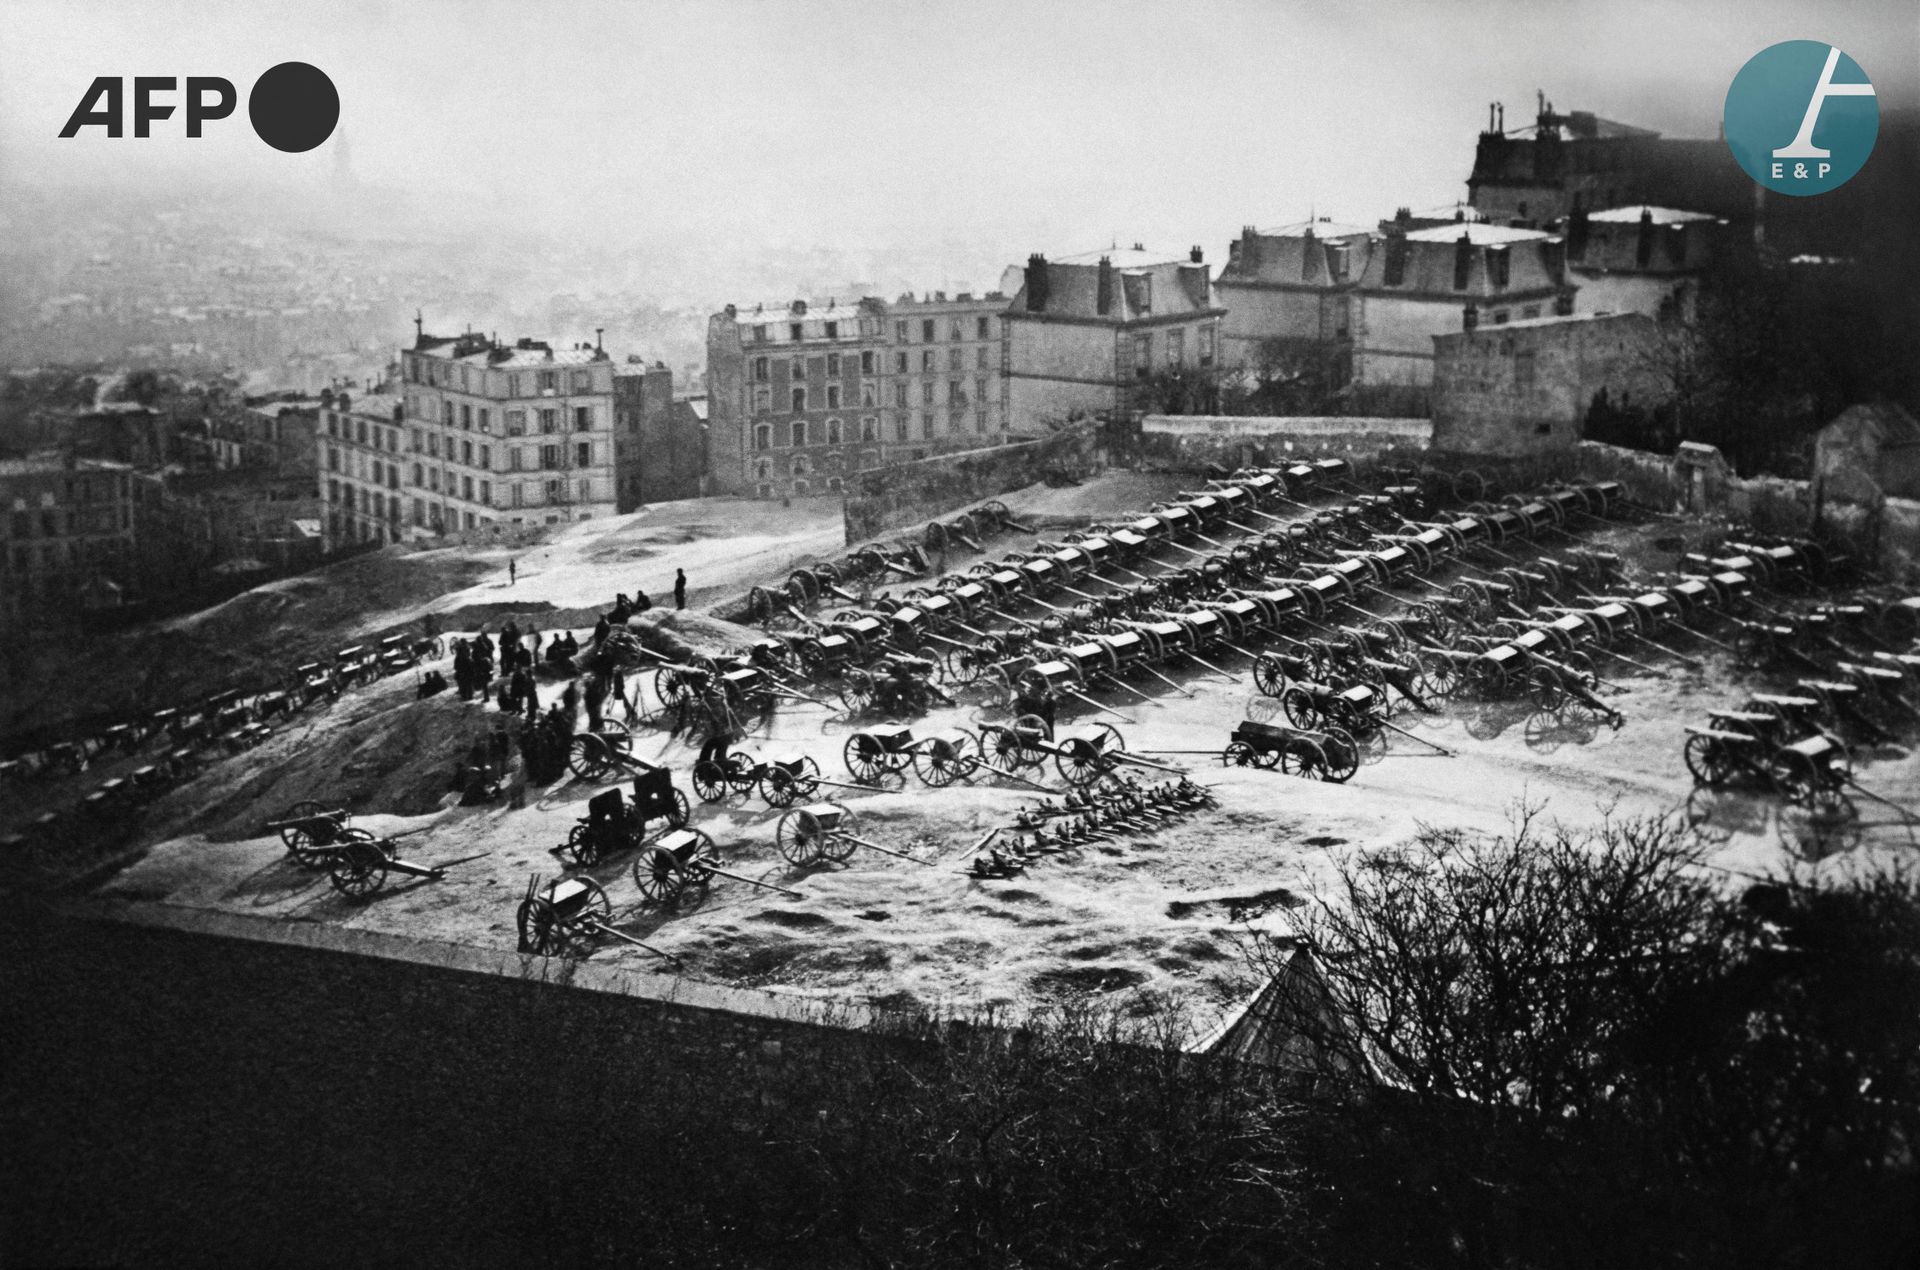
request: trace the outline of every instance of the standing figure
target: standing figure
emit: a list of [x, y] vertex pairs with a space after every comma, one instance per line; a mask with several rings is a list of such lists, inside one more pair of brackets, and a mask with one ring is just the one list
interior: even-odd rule
[[676, 610], [684, 610], [686, 606], [687, 579], [683, 569], [677, 568], [673, 590], [674, 594]]
[[473, 666], [472, 651], [467, 641], [461, 640], [456, 642], [454, 658], [454, 674], [456, 686], [460, 697], [463, 701], [470, 699], [472, 694]]

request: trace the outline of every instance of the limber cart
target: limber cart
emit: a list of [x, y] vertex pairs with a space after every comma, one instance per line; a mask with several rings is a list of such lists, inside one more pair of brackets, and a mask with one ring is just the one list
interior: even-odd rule
[[1256, 766], [1335, 783], [1349, 781], [1360, 767], [1360, 749], [1347, 731], [1331, 725], [1316, 729], [1292, 728], [1246, 720], [1237, 725], [1221, 756], [1226, 766]]
[[1011, 726], [991, 726], [981, 729], [986, 762], [1000, 771], [1016, 774], [1023, 768], [1038, 767], [1051, 755], [1061, 776], [1071, 785], [1087, 785], [1125, 765], [1178, 774], [1178, 769], [1128, 751], [1121, 733], [1109, 723], [1086, 724], [1055, 737], [1052, 728], [1040, 717], [1029, 715], [1017, 718]]
[[930, 737], [916, 739], [907, 727], [875, 728], [850, 736], [842, 752], [849, 772], [862, 784], [873, 784], [889, 773], [901, 772], [911, 766], [922, 782], [930, 787], [943, 787], [972, 775], [982, 763], [980, 740], [964, 729], [952, 728]]
[[577, 866], [591, 866], [608, 856], [630, 849], [643, 841], [649, 820], [662, 819], [672, 829], [686, 826], [690, 810], [684, 794], [672, 787], [670, 771], [661, 767], [651, 767], [635, 778], [633, 799], [629, 802], [618, 787], [603, 791], [588, 801], [588, 816], [575, 822], [565, 843], [551, 849], [553, 854], [570, 858]]
[[722, 737], [708, 742], [693, 767], [691, 778], [695, 792], [703, 802], [718, 803], [730, 793], [745, 793], [757, 785], [762, 796], [774, 808], [787, 808], [800, 798], [810, 796], [820, 785], [819, 767], [809, 755], [795, 753], [762, 759], [730, 749], [731, 738]]

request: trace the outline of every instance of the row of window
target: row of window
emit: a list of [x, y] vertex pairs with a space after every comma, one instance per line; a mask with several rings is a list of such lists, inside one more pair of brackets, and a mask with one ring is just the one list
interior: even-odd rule
[[[1169, 369], [1179, 369], [1187, 364], [1187, 330], [1178, 327], [1162, 332], [1165, 363]], [[1151, 373], [1154, 363], [1156, 336], [1153, 331], [1138, 333], [1133, 338], [1133, 358], [1136, 374], [1143, 377]], [[1212, 325], [1198, 327], [1197, 352], [1197, 364], [1203, 368], [1214, 364], [1216, 349], [1216, 328]]]
[[[938, 381], [930, 379], [920, 381], [919, 404], [926, 406], [945, 404], [951, 407], [989, 404], [992, 380], [983, 376], [974, 378], [970, 392], [966, 379], [948, 379], [944, 402], [938, 398]], [[811, 408], [838, 410], [846, 404], [840, 385], [830, 384], [825, 387], [823, 404], [810, 408], [813, 398], [808, 387], [790, 388], [787, 395], [790, 413], [805, 413]], [[890, 405], [900, 408], [913, 406], [913, 381], [902, 380], [893, 382]], [[881, 404], [880, 385], [875, 381], [861, 381], [859, 405], [863, 408], [878, 408]], [[774, 412], [774, 399], [772, 389], [756, 388], [753, 395], [753, 413], [765, 415]]]
[[[764, 356], [753, 358], [751, 365], [751, 377], [755, 383], [772, 383], [775, 366], [784, 367], [787, 381], [797, 384], [810, 378], [812, 363], [821, 362], [827, 379], [876, 375], [881, 364], [879, 354], [866, 350], [857, 359], [837, 353], [827, 354], [823, 359], [803, 357], [775, 359]], [[974, 348], [972, 362], [976, 370], [993, 370], [996, 346], [980, 345]], [[966, 370], [968, 361], [966, 348], [952, 347], [947, 350], [946, 369], [950, 374]], [[935, 374], [941, 370], [937, 350], [922, 350], [918, 366], [920, 373]], [[891, 361], [892, 372], [901, 375], [912, 373], [914, 364], [908, 352], [896, 350]]]
[[[920, 342], [931, 343], [939, 341], [939, 319], [925, 318], [916, 323], [907, 319], [897, 319], [894, 324], [894, 338], [897, 343], [909, 343], [917, 324]], [[972, 325], [974, 339], [987, 340], [994, 338], [994, 315], [976, 315]], [[836, 320], [821, 322], [821, 333], [813, 338], [840, 339], [844, 329], [850, 338], [856, 329]], [[965, 319], [955, 315], [947, 323], [947, 336], [952, 342], [968, 339]], [[806, 322], [791, 322], [785, 325], [790, 342], [802, 342], [807, 339]], [[879, 334], [879, 323], [873, 319], [861, 319], [857, 325], [858, 335], [871, 339]], [[750, 327], [752, 342], [763, 344], [769, 341], [770, 324], [760, 323]]]
[[[581, 502], [593, 501], [595, 484], [590, 478], [571, 483], [564, 478], [551, 478], [541, 482], [508, 482], [501, 485], [502, 506], [512, 508], [534, 507], [567, 502], [570, 491]], [[398, 520], [401, 496], [329, 479], [327, 497], [330, 505], [375, 516], [380, 515], [383, 497], [392, 509], [391, 516]], [[486, 506], [495, 506], [493, 482], [462, 476], [457, 483], [450, 473], [443, 491], [437, 478], [424, 491]], [[416, 495], [412, 500], [415, 507], [440, 507]], [[416, 512], [415, 524], [421, 524], [420, 513]]]
[[61, 510], [43, 507], [36, 515], [28, 510], [16, 510], [11, 513], [8, 524], [10, 538], [17, 540], [36, 537], [51, 538], [88, 534], [110, 534], [131, 529], [131, 504], [122, 504], [116, 509], [113, 505]]
[[[850, 439], [841, 419], [828, 419], [821, 430], [815, 430], [807, 420], [796, 420], [786, 424], [784, 430], [772, 423], [756, 424], [753, 433], [753, 450], [773, 449], [777, 443], [793, 448], [803, 448], [812, 444], [835, 446], [845, 444]], [[880, 440], [881, 422], [877, 416], [863, 416], [860, 420], [859, 443], [876, 443]], [[964, 409], [950, 409], [945, 416], [948, 434], [964, 434], [969, 422], [969, 412]], [[938, 411], [923, 411], [918, 415], [922, 439], [934, 439], [937, 435]], [[913, 417], [909, 412], [894, 417], [894, 441], [901, 442], [909, 441]], [[972, 430], [979, 435], [990, 432], [990, 413], [984, 409], [971, 412]]]
[[[524, 409], [509, 409], [502, 411], [506, 436], [526, 435], [530, 420], [543, 434], [569, 430], [581, 432], [594, 430], [599, 413], [594, 405], [576, 405], [571, 407], [540, 407], [530, 412]], [[438, 422], [444, 427], [489, 433], [493, 431], [491, 409], [442, 399]], [[409, 416], [435, 422], [431, 407], [434, 399], [409, 395], [407, 399]], [[417, 450], [419, 430], [415, 432]]]
[[566, 391], [576, 394], [595, 392], [593, 371], [586, 369], [568, 371], [550, 370], [500, 373], [418, 357], [409, 359], [409, 379], [413, 382], [465, 392], [486, 392], [489, 382], [505, 386], [504, 396], [517, 398]]

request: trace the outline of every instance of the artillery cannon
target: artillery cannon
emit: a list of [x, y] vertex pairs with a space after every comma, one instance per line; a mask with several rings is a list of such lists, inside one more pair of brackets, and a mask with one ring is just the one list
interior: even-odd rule
[[633, 877], [644, 898], [651, 903], [672, 908], [688, 890], [706, 891], [715, 875], [800, 899], [796, 891], [729, 871], [722, 867], [712, 838], [698, 829], [682, 828], [670, 831], [650, 844], [632, 864]]
[[526, 893], [517, 910], [518, 950], [524, 954], [544, 956], [568, 956], [580, 950], [594, 936], [610, 936], [643, 949], [671, 962], [680, 959], [618, 930], [611, 925], [611, 903], [602, 884], [586, 876], [564, 877], [542, 887], [538, 875], [531, 876]]
[[634, 780], [633, 798], [630, 803], [619, 788], [606, 789], [588, 801], [588, 817], [576, 821], [564, 843], [551, 849], [552, 854], [568, 857], [578, 866], [590, 866], [611, 855], [631, 849], [644, 838], [648, 820], [663, 819], [670, 828], [684, 828], [691, 812], [684, 794], [672, 787], [670, 773], [663, 767], [650, 767]]
[[315, 801], [300, 802], [264, 828], [279, 833], [291, 856], [304, 867], [327, 869], [332, 888], [350, 900], [364, 901], [382, 890], [390, 873], [435, 880], [443, 878], [449, 865], [426, 866], [398, 858], [393, 838], [376, 838], [372, 833], [351, 827], [349, 812], [326, 808]]
[[863, 848], [917, 863], [925, 863], [906, 853], [876, 843], [856, 834], [857, 819], [854, 811], [840, 804], [826, 802], [793, 809], [784, 814], [776, 827], [776, 845], [783, 857], [798, 868], [826, 861], [842, 863], [851, 858], [856, 849]]

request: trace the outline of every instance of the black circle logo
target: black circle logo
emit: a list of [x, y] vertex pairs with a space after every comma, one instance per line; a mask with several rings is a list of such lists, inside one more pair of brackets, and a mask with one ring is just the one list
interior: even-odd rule
[[299, 153], [313, 149], [328, 139], [337, 124], [340, 107], [338, 92], [326, 73], [305, 62], [289, 61], [273, 66], [261, 75], [251, 90], [248, 106], [251, 125], [263, 141], [282, 152]]

